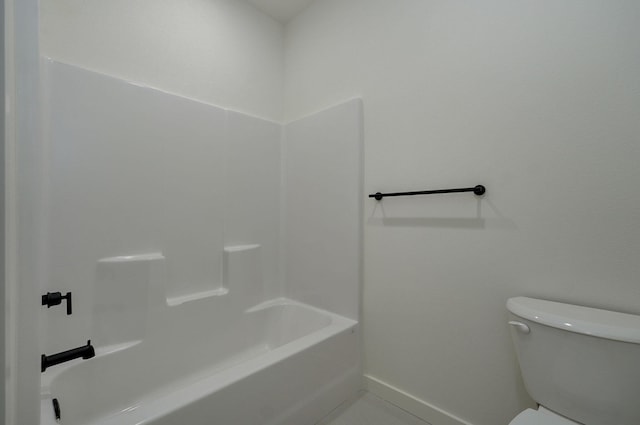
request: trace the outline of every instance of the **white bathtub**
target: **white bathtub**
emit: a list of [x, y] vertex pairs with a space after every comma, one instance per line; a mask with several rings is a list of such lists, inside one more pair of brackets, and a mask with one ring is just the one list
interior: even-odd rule
[[[143, 340], [118, 347], [97, 347], [97, 356], [89, 360], [79, 360], [46, 372], [43, 376], [41, 415], [43, 425], [56, 424], [51, 399], [58, 398], [62, 425], [312, 425], [360, 389], [357, 322], [310, 306], [285, 299], [279, 299], [262, 304], [228, 320], [209, 323], [195, 320], [199, 314], [190, 311], [187, 322], [201, 324], [180, 329], [171, 324], [185, 322], [175, 318], [156, 325], [157, 333]], [[210, 320], [210, 315], [202, 315], [203, 320]], [[163, 331], [172, 337], [162, 338]]]

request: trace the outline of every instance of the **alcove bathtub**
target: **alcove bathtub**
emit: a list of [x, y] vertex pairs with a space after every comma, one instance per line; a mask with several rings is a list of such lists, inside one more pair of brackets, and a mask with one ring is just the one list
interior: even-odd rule
[[[158, 334], [142, 341], [102, 348], [98, 346], [95, 358], [48, 371], [43, 376], [41, 415], [43, 425], [56, 424], [51, 399], [58, 399], [61, 412], [60, 424], [67, 425], [167, 425], [173, 424], [208, 425], [301, 425], [314, 423], [354, 393], [359, 387], [357, 322], [335, 314], [283, 298], [269, 301], [247, 310], [230, 320], [206, 320], [210, 314], [209, 303], [196, 301], [170, 319], [157, 323]], [[200, 323], [180, 330], [180, 322]], [[172, 338], [162, 338], [163, 333]]]

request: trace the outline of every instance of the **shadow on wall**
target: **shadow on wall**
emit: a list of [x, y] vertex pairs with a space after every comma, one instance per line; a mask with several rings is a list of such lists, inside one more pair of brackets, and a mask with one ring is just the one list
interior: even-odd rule
[[[443, 228], [454, 229], [484, 229], [488, 227], [509, 230], [516, 230], [517, 228], [515, 221], [504, 216], [491, 200], [484, 198], [478, 198], [475, 202], [476, 207], [474, 216], [464, 217], [445, 217], [407, 216], [403, 213], [408, 209], [410, 204], [405, 203], [400, 209], [394, 207], [393, 211], [385, 210], [384, 200], [376, 202], [367, 221], [368, 224], [374, 226], [407, 227]], [[482, 208], [483, 204], [487, 204], [493, 217], [487, 218], [483, 216]], [[415, 204], [421, 207], [425, 204]]]

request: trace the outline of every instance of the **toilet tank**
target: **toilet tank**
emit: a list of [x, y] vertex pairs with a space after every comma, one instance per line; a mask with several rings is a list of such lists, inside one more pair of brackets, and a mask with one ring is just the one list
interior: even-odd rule
[[510, 298], [507, 303], [512, 327], [512, 335], [526, 389], [535, 401], [552, 411], [585, 425], [640, 425], [640, 316], [523, 297]]

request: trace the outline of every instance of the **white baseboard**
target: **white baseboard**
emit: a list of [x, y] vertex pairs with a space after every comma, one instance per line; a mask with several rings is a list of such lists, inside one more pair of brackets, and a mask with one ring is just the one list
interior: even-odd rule
[[376, 378], [369, 375], [364, 375], [364, 380], [365, 388], [373, 394], [387, 401], [416, 416], [432, 425], [472, 425], [472, 424], [459, 418], [454, 415], [415, 397]]

